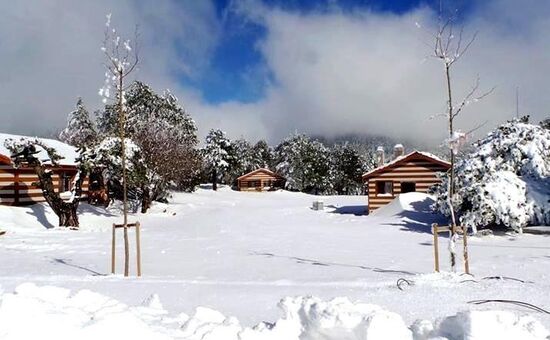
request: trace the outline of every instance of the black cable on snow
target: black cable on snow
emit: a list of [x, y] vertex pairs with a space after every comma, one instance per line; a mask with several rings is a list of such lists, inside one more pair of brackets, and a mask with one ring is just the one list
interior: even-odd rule
[[539, 312], [547, 314], [550, 314], [550, 312], [542, 308], [529, 303], [524, 302], [515, 300], [492, 299], [491, 299], [487, 300], [476, 300], [470, 301], [467, 303], [472, 304], [479, 305], [489, 303], [503, 303], [512, 304], [530, 309]]

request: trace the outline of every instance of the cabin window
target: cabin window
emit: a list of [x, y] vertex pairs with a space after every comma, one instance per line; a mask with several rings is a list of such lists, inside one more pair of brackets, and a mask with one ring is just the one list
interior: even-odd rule
[[393, 193], [393, 182], [391, 181], [377, 181], [377, 195], [392, 195]]
[[251, 188], [259, 187], [260, 185], [260, 181], [248, 181], [248, 187]]
[[414, 182], [402, 182], [401, 185], [401, 193], [415, 192], [416, 190], [416, 183]]
[[71, 182], [72, 178], [69, 174], [65, 173], [61, 173], [60, 176], [60, 183], [61, 185], [60, 192], [70, 191], [71, 189]]

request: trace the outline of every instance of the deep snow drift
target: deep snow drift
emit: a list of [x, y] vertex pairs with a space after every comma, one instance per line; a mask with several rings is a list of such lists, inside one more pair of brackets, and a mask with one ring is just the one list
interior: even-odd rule
[[[451, 339], [485, 339], [488, 332], [524, 339], [544, 339], [546, 330], [532, 319], [539, 320], [546, 329], [550, 329], [550, 317], [516, 305], [502, 304], [471, 305], [467, 301], [485, 299], [521, 300], [548, 309], [550, 302], [547, 268], [550, 263], [549, 248], [546, 236], [526, 235], [504, 235], [470, 239], [470, 255], [473, 278], [446, 274], [433, 274], [433, 251], [429, 223], [443, 220], [426, 209], [432, 198], [419, 194], [407, 194], [372, 216], [364, 216], [366, 196], [321, 197], [289, 192], [241, 193], [224, 188], [218, 192], [202, 189], [192, 194], [176, 193], [169, 205], [157, 204], [147, 215], [135, 214], [130, 219], [142, 222], [143, 278], [110, 275], [111, 223], [121, 221], [118, 209], [107, 210], [85, 204], [81, 205], [81, 231], [58, 229], [56, 217], [45, 203], [23, 208], [0, 206], [0, 229], [8, 231], [0, 240], [0, 289], [4, 291], [0, 308], [0, 338], [34, 331], [47, 335], [47, 329], [64, 330], [78, 338], [99, 337], [112, 325], [127, 324], [136, 337], [154, 334], [158, 337], [200, 339], [294, 339], [299, 328], [303, 339], [374, 339], [378, 329], [409, 330], [419, 339], [441, 336]], [[45, 328], [11, 327], [33, 319]], [[312, 200], [325, 200], [324, 212], [310, 209]], [[396, 280], [406, 278], [411, 284], [397, 288]], [[441, 253], [442, 269], [448, 268], [446, 253]], [[491, 276], [513, 277], [523, 281], [485, 278]], [[123, 265], [121, 256], [117, 264], [119, 273]], [[120, 233], [118, 254], [122, 254]], [[30, 281], [38, 286], [21, 285]], [[17, 315], [26, 319], [17, 321]]]
[[440, 319], [433, 323], [427, 320], [418, 320], [409, 328], [399, 315], [385, 310], [375, 305], [351, 302], [346, 298], [337, 298], [327, 302], [313, 297], [284, 298], [279, 305], [283, 315], [275, 323], [262, 323], [251, 328], [241, 326], [238, 320], [206, 307], [198, 307], [192, 316], [184, 315], [170, 316], [155, 294], [146, 300], [141, 306], [131, 307], [99, 294], [84, 289], [72, 295], [68, 289], [53, 287], [39, 287], [29, 283], [18, 286], [13, 294], [3, 294], [0, 300], [0, 338], [5, 339], [54, 339], [58, 340], [81, 339], [141, 339], [238, 340], [395, 340], [459, 339], [545, 340], [550, 334], [538, 321], [528, 316], [518, 316], [511, 312], [499, 311], [471, 311]]

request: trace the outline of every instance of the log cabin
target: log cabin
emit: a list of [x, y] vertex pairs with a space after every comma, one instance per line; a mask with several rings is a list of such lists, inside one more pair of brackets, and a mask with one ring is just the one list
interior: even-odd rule
[[[8, 205], [23, 206], [45, 201], [41, 190], [37, 185], [39, 180], [33, 169], [23, 166], [16, 168], [13, 163], [11, 157], [11, 153], [5, 146], [6, 140], [11, 139], [16, 141], [25, 139], [38, 140], [48, 147], [54, 148], [63, 159], [59, 160], [58, 165], [47, 165], [53, 172], [52, 178], [57, 192], [61, 193], [61, 197], [69, 198], [71, 194], [67, 193], [72, 189], [73, 181], [78, 171], [76, 159], [78, 154], [75, 148], [59, 141], [49, 139], [29, 137], [0, 133], [0, 205]], [[83, 197], [87, 197], [88, 185], [88, 179], [85, 179], [82, 185]], [[43, 150], [36, 155], [39, 159], [43, 160], [48, 158], [47, 153]]]
[[368, 211], [369, 213], [389, 203], [401, 193], [414, 192], [422, 192], [426, 193], [429, 188], [435, 184], [440, 183], [437, 173], [446, 172], [450, 169], [450, 163], [439, 158], [434, 155], [416, 150], [405, 155], [403, 146], [399, 144], [394, 147], [394, 153], [393, 160], [387, 163], [384, 160], [384, 151], [382, 147], [377, 148], [378, 167], [364, 174], [362, 177], [363, 182], [367, 190], [368, 198]]
[[284, 188], [285, 183], [285, 179], [281, 176], [265, 168], [260, 168], [248, 173], [241, 176], [237, 179], [239, 191], [256, 191], [260, 192], [265, 191], [272, 191], [272, 190]]

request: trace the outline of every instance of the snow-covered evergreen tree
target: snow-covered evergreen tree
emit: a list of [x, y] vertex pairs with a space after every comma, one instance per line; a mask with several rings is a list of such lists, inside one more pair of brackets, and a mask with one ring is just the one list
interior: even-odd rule
[[[196, 125], [192, 118], [187, 114], [179, 104], [176, 97], [166, 90], [162, 95], [156, 93], [147, 85], [141, 82], [134, 82], [125, 94], [126, 101], [125, 105], [126, 115], [125, 134], [130, 141], [133, 149], [137, 149], [128, 160], [133, 167], [129, 172], [128, 184], [130, 196], [141, 201], [142, 211], [146, 211], [152, 201], [165, 199], [168, 193], [168, 189], [173, 186], [179, 189], [188, 190], [193, 190], [198, 178], [201, 166], [200, 157], [197, 147], [198, 142]], [[112, 105], [106, 105], [105, 110], [98, 115], [98, 125], [101, 133], [106, 136], [97, 152], [109, 152], [112, 156], [100, 158], [106, 161], [101, 165], [109, 169], [112, 188], [115, 192], [115, 196], [119, 196], [119, 187], [118, 168], [113, 164], [122, 160], [116, 160], [118, 150], [112, 142], [118, 135], [118, 115], [119, 111], [116, 103]], [[107, 147], [109, 144], [112, 148], [110, 152]]]
[[304, 135], [293, 135], [282, 142], [278, 145], [275, 151], [276, 155], [276, 171], [286, 178], [286, 189], [293, 190], [317, 194], [328, 193], [332, 193], [332, 181], [330, 167], [330, 154], [327, 148], [323, 144]]
[[259, 140], [253, 147], [251, 151], [252, 153], [251, 158], [252, 156], [252, 168], [269, 168], [273, 167], [273, 161], [274, 163], [273, 155], [273, 151], [265, 140]]
[[[473, 152], [458, 162], [456, 169], [456, 193], [453, 197], [453, 206], [458, 207], [461, 223], [473, 228], [497, 225], [502, 225], [518, 231], [530, 224], [550, 224], [550, 218], [550, 156], [550, 131], [539, 126], [527, 123], [524, 119], [511, 121], [499, 127], [485, 138], [475, 143]], [[433, 189], [438, 198], [435, 206], [446, 215], [450, 213], [447, 202], [447, 185], [448, 177], [444, 175], [442, 184]]]
[[98, 137], [95, 125], [83, 103], [82, 98], [78, 98], [75, 110], [69, 113], [66, 127], [59, 135], [59, 139], [64, 142], [78, 148], [82, 148], [89, 147], [97, 143]]
[[228, 163], [228, 168], [222, 182], [229, 184], [234, 185], [238, 177], [253, 170], [254, 170], [252, 147], [248, 141], [242, 138], [232, 141], [230, 147], [226, 149], [228, 155], [227, 159]]
[[362, 160], [357, 150], [347, 143], [342, 144], [337, 144], [333, 146], [330, 152], [333, 183], [333, 188], [336, 193], [341, 195], [358, 194], [361, 192], [362, 185], [361, 176], [363, 172]]
[[217, 190], [217, 185], [220, 176], [221, 178], [229, 168], [232, 155], [232, 144], [223, 131], [218, 129], [211, 129], [205, 139], [205, 146], [203, 150], [203, 157], [207, 171], [210, 174], [213, 186], [213, 190]]

